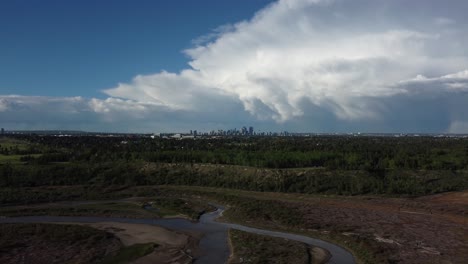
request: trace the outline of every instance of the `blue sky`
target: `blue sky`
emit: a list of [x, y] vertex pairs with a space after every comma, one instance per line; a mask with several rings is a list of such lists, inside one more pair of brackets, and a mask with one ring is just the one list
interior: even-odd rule
[[0, 94], [16, 94], [27, 95], [104, 97], [100, 90], [113, 87], [118, 83], [130, 81], [135, 75], [153, 73], [161, 70], [178, 71], [186, 67], [187, 59], [181, 51], [190, 47], [193, 40], [224, 24], [247, 19], [271, 1], [259, 0], [229, 1], [203, 0], [194, 1], [184, 0], [159, 1], [143, 0], [132, 1], [122, 0], [109, 1], [105, 0], [85, 0], [79, 1], [63, 0], [8, 0], [0, 2]]
[[468, 133], [468, 15], [468, 1], [409, 0], [258, 0], [224, 1], [215, 0], [127, 1], [16, 0], [0, 2], [0, 126], [9, 129], [66, 129], [96, 131], [151, 132], [227, 129], [252, 125], [258, 130], [324, 132], [404, 132]]

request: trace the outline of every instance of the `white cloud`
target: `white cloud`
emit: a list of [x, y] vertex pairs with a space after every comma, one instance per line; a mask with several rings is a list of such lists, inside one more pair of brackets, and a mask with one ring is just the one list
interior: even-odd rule
[[242, 113], [242, 105], [233, 103], [229, 101], [212, 103], [218, 106], [222, 104], [229, 113], [237, 113], [237, 116], [230, 116], [222, 111], [213, 111], [204, 112], [172, 109], [160, 104], [110, 97], [105, 99], [73, 97], [20, 96], [16, 95], [0, 96], [0, 118], [2, 127], [9, 129], [66, 129], [96, 131], [159, 132], [178, 131], [182, 132], [192, 129], [200, 129], [204, 126], [209, 124], [209, 129], [219, 129], [231, 126], [238, 127], [244, 122], [253, 123], [249, 116]]
[[[183, 52], [189, 57], [189, 67], [177, 73], [163, 71], [155, 74], [137, 76], [131, 81], [103, 91], [110, 97], [106, 99], [74, 99], [72, 105], [85, 105], [83, 111], [92, 113], [106, 122], [114, 122], [123, 118], [148, 119], [169, 123], [176, 121], [183, 123], [187, 121], [212, 123], [248, 120], [268, 123], [275, 122], [280, 126], [286, 124], [309, 123], [296, 126], [314, 129], [339, 127], [342, 123], [351, 128], [362, 126], [373, 131], [394, 127], [413, 130], [422, 129], [448, 130], [453, 122], [465, 122], [468, 118], [462, 116], [467, 111], [468, 75], [467, 28], [456, 18], [449, 18], [431, 12], [405, 13], [407, 3], [399, 1], [386, 2], [386, 9], [377, 16], [371, 8], [380, 9], [379, 5], [369, 1], [319, 0], [280, 0], [260, 10], [252, 19], [221, 27], [193, 42], [195, 46]], [[10, 108], [11, 102], [0, 101], [0, 112]], [[448, 30], [444, 27], [431, 27], [434, 23], [440, 26], [450, 25], [454, 30]], [[457, 9], [457, 4], [447, 4], [448, 8]], [[439, 111], [434, 113], [434, 103]]]
[[[402, 85], [405, 81], [418, 74], [435, 73], [443, 74], [468, 68], [467, 57], [450, 58], [450, 50], [446, 56], [440, 54], [436, 57], [431, 57], [431, 50], [446, 42], [448, 36], [436, 31], [421, 32], [410, 27], [404, 28], [389, 25], [377, 29], [359, 28], [347, 29], [355, 22], [346, 20], [341, 25], [324, 15], [320, 16], [317, 12], [336, 13], [333, 1], [284, 0], [271, 5], [260, 11], [251, 20], [239, 22], [228, 30], [220, 33], [212, 41], [185, 51], [190, 57], [190, 68], [178, 73], [161, 72], [153, 75], [137, 76], [131, 84], [122, 84], [105, 92], [111, 96], [162, 104], [172, 109], [198, 111], [204, 108], [209, 99], [228, 98], [241, 101], [245, 110], [260, 119], [272, 119], [278, 122], [284, 122], [305, 115], [300, 103], [306, 100], [315, 105], [329, 109], [338, 118], [344, 120], [377, 119], [383, 115], [380, 110], [369, 108], [372, 104], [367, 102], [368, 98], [384, 98], [409, 93], [408, 88]], [[450, 88], [459, 89], [463, 83], [453, 82], [443, 84]], [[435, 21], [447, 24], [450, 20], [439, 17]], [[355, 15], [371, 16], [365, 12]]]
[[406, 88], [407, 91], [423, 93], [439, 94], [444, 93], [456, 92], [460, 93], [464, 93], [468, 92], [468, 70], [464, 70], [459, 72], [453, 73], [438, 77], [429, 78], [423, 75], [418, 75], [414, 78], [406, 81], [401, 81], [399, 85]]
[[0, 111], [0, 119], [5, 123], [13, 127], [18, 127], [14, 123], [24, 124], [43, 129], [46, 128], [59, 128], [62, 126], [69, 126], [78, 128], [89, 123], [97, 123], [119, 121], [125, 121], [126, 118], [137, 118], [140, 116], [144, 116], [157, 109], [149, 109], [147, 105], [127, 100], [112, 98], [108, 98], [104, 100], [96, 99], [88, 99], [80, 97], [55, 97], [33, 96], [24, 96], [13, 95], [9, 96], [0, 96], [0, 104], [2, 111]]
[[0, 99], [0, 112], [3, 112], [8, 110], [9, 109], [8, 102], [4, 99]]

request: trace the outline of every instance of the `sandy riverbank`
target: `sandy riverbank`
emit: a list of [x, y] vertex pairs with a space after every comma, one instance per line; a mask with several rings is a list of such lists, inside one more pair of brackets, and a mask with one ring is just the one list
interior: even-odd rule
[[151, 263], [173, 263], [177, 261], [179, 263], [192, 263], [193, 258], [197, 257], [198, 248], [198, 244], [201, 234], [193, 232], [182, 232], [170, 230], [157, 226], [151, 225], [108, 222], [102, 222], [98, 223], [73, 223], [76, 224], [88, 226], [111, 233], [118, 237], [124, 246], [128, 246], [136, 244], [151, 243], [155, 243], [159, 245], [153, 252], [133, 262], [134, 263], [142, 264]]

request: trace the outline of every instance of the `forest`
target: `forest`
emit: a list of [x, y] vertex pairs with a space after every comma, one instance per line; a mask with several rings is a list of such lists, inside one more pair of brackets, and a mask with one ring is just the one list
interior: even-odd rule
[[11, 135], [0, 138], [0, 188], [44, 186], [79, 185], [105, 186], [110, 185], [184, 185], [222, 187], [258, 191], [341, 194], [348, 195], [370, 194], [419, 195], [464, 189], [468, 188], [468, 138], [434, 137], [315, 136], [311, 137], [235, 137], [187, 139], [183, 140], [124, 136], [109, 137], [97, 136], [77, 136], [63, 137], [39, 135]]

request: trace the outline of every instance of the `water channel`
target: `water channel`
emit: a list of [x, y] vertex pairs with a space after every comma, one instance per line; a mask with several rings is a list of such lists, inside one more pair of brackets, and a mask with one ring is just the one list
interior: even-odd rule
[[70, 216], [35, 216], [13, 217], [0, 218], [0, 223], [36, 223], [75, 222], [89, 223], [104, 222], [114, 222], [155, 225], [174, 230], [187, 231], [196, 231], [204, 234], [199, 245], [202, 255], [194, 262], [198, 264], [226, 263], [230, 254], [228, 242], [228, 229], [234, 229], [264, 235], [283, 238], [302, 242], [312, 246], [320, 247], [329, 251], [332, 256], [327, 263], [334, 264], [351, 264], [355, 263], [354, 257], [350, 252], [343, 248], [334, 244], [322, 240], [300, 235], [254, 228], [232, 223], [218, 222], [216, 220], [224, 211], [224, 207], [216, 205], [217, 210], [209, 213], [203, 214], [200, 218], [199, 222], [193, 222], [185, 219], [177, 218], [147, 219], [118, 218], [100, 217]]

